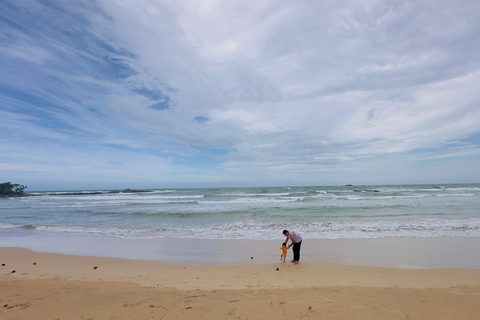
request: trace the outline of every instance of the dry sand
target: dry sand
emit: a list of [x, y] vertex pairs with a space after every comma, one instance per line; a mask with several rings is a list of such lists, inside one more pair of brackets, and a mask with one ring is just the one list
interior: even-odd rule
[[256, 264], [237, 266], [198, 266], [145, 261], [40, 253], [18, 248], [0, 248], [0, 289], [0, 319], [284, 319], [288, 318], [305, 319], [480, 319], [480, 269], [438, 269], [418, 270], [352, 266], [318, 263], [285, 264], [280, 263], [263, 265]]

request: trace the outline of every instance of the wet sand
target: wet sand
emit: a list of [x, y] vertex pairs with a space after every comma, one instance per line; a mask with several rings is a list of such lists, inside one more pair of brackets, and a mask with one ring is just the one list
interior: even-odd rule
[[[209, 240], [164, 238], [148, 239], [125, 239], [105, 236], [52, 234], [36, 232], [3, 231], [0, 235], [0, 247], [17, 247], [30, 249], [36, 252], [56, 253], [142, 260], [148, 260], [195, 265], [216, 265], [271, 264], [279, 260], [281, 244], [285, 238], [280, 236], [278, 240]], [[331, 240], [313, 239], [305, 239], [302, 245], [301, 256], [302, 262], [312, 263], [331, 263], [352, 265], [418, 269], [429, 268], [480, 268], [480, 256], [477, 252], [480, 245], [480, 237], [447, 237], [443, 238], [386, 238], [364, 239], [335, 239]], [[290, 250], [287, 258], [293, 256]]]

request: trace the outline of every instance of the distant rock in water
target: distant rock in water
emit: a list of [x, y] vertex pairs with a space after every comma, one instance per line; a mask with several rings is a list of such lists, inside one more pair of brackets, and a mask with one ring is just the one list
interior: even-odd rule
[[121, 190], [114, 190], [107, 193], [142, 193], [151, 192], [151, 190], [136, 190], [128, 188], [127, 189]]

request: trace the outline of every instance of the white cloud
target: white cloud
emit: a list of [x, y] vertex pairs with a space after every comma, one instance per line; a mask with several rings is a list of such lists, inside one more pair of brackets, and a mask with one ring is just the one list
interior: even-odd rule
[[[72, 4], [54, 2], [55, 6], [35, 5], [38, 20], [44, 18], [45, 31], [23, 16], [17, 19], [33, 32], [28, 35], [11, 25], [6, 28], [14, 36], [0, 35], [0, 55], [19, 72], [7, 74], [0, 84], [40, 99], [43, 103], [21, 102], [28, 97], [15, 96], [4, 109], [10, 115], [4, 130], [18, 131], [23, 125], [30, 128], [15, 137], [20, 144], [34, 130], [51, 151], [69, 139], [85, 153], [87, 141], [99, 149], [114, 145], [133, 157], [136, 151], [156, 154], [151, 160], [169, 164], [159, 169], [179, 174], [186, 180], [237, 181], [248, 185], [248, 177], [265, 177], [264, 182], [293, 181], [297, 184], [310, 183], [316, 179], [312, 172], [327, 176], [332, 181], [351, 170], [353, 161], [363, 161], [357, 174], [366, 179], [379, 167], [391, 165], [395, 158], [418, 153], [418, 160], [469, 157], [477, 151], [475, 138], [480, 128], [479, 102], [480, 63], [478, 59], [480, 24], [476, 15], [480, 7], [476, 1], [447, 2], [324, 1], [286, 2], [263, 1], [182, 1], [119, 0]], [[202, 170], [195, 166], [195, 159], [200, 156], [209, 157], [214, 164]], [[109, 151], [98, 151], [105, 163], [110, 163]], [[142, 173], [151, 166], [145, 163], [132, 171]], [[98, 168], [93, 158], [86, 157], [93, 168]], [[70, 29], [68, 13], [75, 16]], [[453, 148], [451, 144], [462, 145], [462, 150]], [[443, 150], [438, 155], [426, 150]], [[182, 160], [193, 165], [178, 165]], [[53, 11], [59, 5], [64, 11]], [[413, 164], [415, 157], [405, 160]]]

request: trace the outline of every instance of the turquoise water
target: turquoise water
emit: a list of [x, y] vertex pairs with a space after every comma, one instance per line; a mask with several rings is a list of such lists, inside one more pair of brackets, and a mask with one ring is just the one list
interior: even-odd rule
[[407, 237], [480, 237], [480, 184], [439, 185], [344, 186], [306, 187], [237, 188], [155, 190], [145, 193], [108, 193], [85, 191], [81, 194], [70, 194], [66, 192], [42, 192], [30, 197], [0, 199], [0, 230], [14, 230], [16, 234], [85, 234], [118, 237], [128, 239], [146, 239], [170, 237], [196, 239], [250, 239], [267, 240], [278, 239], [282, 229], [295, 229], [305, 237], [321, 239]]

